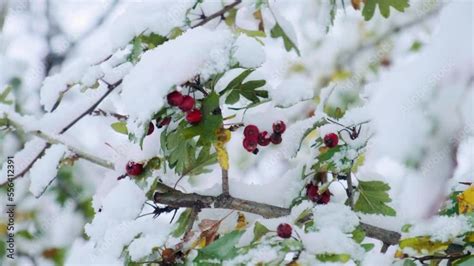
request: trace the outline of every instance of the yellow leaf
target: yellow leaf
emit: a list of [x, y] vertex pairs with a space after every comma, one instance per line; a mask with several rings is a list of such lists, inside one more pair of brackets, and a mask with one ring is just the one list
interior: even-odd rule
[[474, 210], [474, 185], [472, 185], [462, 193], [457, 196], [457, 199], [459, 207], [458, 210], [461, 214], [473, 212]]
[[450, 243], [450, 242], [431, 241], [430, 237], [426, 236], [419, 236], [421, 237], [416, 237], [404, 239], [400, 241], [400, 245], [399, 243], [400, 248], [411, 248], [415, 250], [420, 253], [424, 251], [430, 253], [428, 254], [432, 254], [439, 251], [443, 251], [447, 249]]
[[218, 128], [216, 134], [217, 136], [218, 144], [222, 145], [230, 141], [231, 137], [231, 131], [227, 129], [222, 128]]
[[332, 74], [331, 79], [331, 80], [335, 81], [339, 81], [348, 79], [351, 75], [351, 73], [347, 71], [339, 70]]
[[238, 230], [245, 229], [248, 224], [248, 223], [244, 214], [240, 212], [238, 212], [238, 216], [236, 228]]
[[474, 243], [474, 232], [469, 232], [464, 239], [464, 242], [469, 243]]
[[229, 169], [229, 160], [227, 151], [222, 143], [218, 142], [214, 145], [216, 150], [217, 158], [218, 162], [222, 169], [227, 170]]
[[402, 250], [397, 250], [394, 255], [395, 258], [397, 258], [401, 259], [405, 257], [404, 252], [403, 254]]

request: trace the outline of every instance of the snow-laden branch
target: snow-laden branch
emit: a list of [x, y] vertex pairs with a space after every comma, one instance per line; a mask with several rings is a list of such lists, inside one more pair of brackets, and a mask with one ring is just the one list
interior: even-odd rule
[[[200, 209], [207, 208], [219, 208], [237, 210], [257, 214], [262, 216], [265, 218], [275, 218], [290, 215], [290, 209], [275, 206], [257, 202], [237, 198], [224, 194], [217, 196], [211, 196], [201, 195], [194, 193], [187, 194], [166, 186], [164, 191], [159, 191], [154, 194], [154, 202], [167, 205], [174, 207], [179, 207]], [[365, 232], [367, 236], [381, 241], [386, 245], [397, 245], [401, 236], [398, 232], [388, 230], [378, 227], [363, 223], [359, 224]]]
[[59, 144], [63, 145], [70, 151], [81, 158], [100, 166], [113, 170], [115, 169], [113, 163], [109, 161], [96, 156], [90, 153], [85, 152], [81, 149], [71, 145], [62, 140], [59, 136], [54, 136], [40, 130], [35, 130], [29, 131], [26, 129], [17, 121], [14, 118], [7, 116], [8, 121], [9, 125], [13, 126], [15, 129], [23, 131], [26, 133], [29, 133], [42, 139], [50, 145], [55, 144]]

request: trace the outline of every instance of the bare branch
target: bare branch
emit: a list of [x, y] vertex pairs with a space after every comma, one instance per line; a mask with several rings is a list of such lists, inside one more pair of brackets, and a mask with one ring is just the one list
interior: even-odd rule
[[222, 193], [225, 195], [229, 195], [229, 183], [228, 170], [222, 169]]
[[[232, 197], [228, 195], [222, 194], [218, 196], [207, 196], [194, 193], [187, 194], [166, 186], [164, 192], [156, 192], [154, 196], [154, 201], [161, 204], [169, 205], [175, 207], [198, 208], [219, 208], [237, 210], [257, 214], [267, 218], [275, 218], [290, 215], [290, 210], [289, 209], [242, 199]], [[363, 223], [359, 224], [369, 237], [377, 239], [388, 245], [397, 245], [401, 236], [398, 232], [388, 230], [367, 224]]]

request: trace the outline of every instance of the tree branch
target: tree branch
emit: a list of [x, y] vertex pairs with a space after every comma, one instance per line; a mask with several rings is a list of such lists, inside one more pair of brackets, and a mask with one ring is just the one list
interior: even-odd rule
[[231, 9], [241, 3], [241, 0], [237, 0], [232, 3], [223, 7], [222, 9], [217, 12], [210, 15], [205, 18], [200, 22], [190, 28], [195, 28], [203, 25], [214, 19], [223, 15]]
[[222, 169], [222, 193], [225, 195], [229, 195], [229, 183], [228, 170]]
[[[257, 214], [262, 216], [265, 218], [275, 218], [290, 215], [290, 209], [275, 206], [243, 199], [235, 198], [229, 195], [222, 194], [218, 196], [207, 196], [194, 193], [187, 194], [166, 186], [165, 192], [156, 192], [154, 195], [154, 201], [158, 203], [168, 205], [174, 207], [199, 208], [219, 208], [237, 210]], [[367, 224], [363, 223], [360, 223], [361, 228], [365, 231], [368, 237], [377, 239], [388, 245], [397, 245], [401, 236], [398, 232], [388, 230]]]

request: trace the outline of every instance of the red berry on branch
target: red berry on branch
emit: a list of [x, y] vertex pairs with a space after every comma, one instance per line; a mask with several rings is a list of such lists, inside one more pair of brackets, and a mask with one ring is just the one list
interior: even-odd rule
[[316, 202], [319, 204], [325, 204], [329, 203], [331, 195], [329, 190], [327, 190], [321, 194], [320, 199]]
[[151, 135], [154, 131], [154, 126], [152, 122], [150, 122], [148, 128], [147, 135]]
[[126, 166], [126, 173], [130, 176], [136, 176], [140, 175], [143, 171], [143, 164], [134, 162], [133, 161], [129, 161]]
[[266, 131], [262, 131], [264, 132], [260, 132], [260, 134], [258, 136], [258, 144], [262, 146], [266, 146], [269, 145], [270, 141], [271, 141], [268, 135], [268, 132]]
[[183, 101], [183, 96], [180, 92], [176, 91], [173, 91], [167, 95], [167, 100], [169, 104], [169, 105], [174, 106], [179, 106]]
[[282, 139], [281, 134], [276, 133], [272, 133], [270, 137], [270, 139], [272, 143], [277, 145], [281, 143], [282, 141]]
[[194, 98], [190, 96], [186, 95], [187, 96], [184, 96], [182, 101], [180, 105], [179, 106], [180, 109], [185, 112], [192, 110], [194, 108], [195, 102]]
[[330, 148], [336, 147], [338, 145], [338, 141], [339, 139], [337, 134], [333, 133], [330, 133], [325, 135], [323, 140], [325, 145]]
[[247, 138], [258, 139], [259, 131], [258, 127], [254, 125], [247, 125], [244, 130], [244, 136]]
[[283, 134], [285, 132], [286, 128], [286, 124], [282, 121], [281, 120], [276, 122], [275, 122], [272, 127], [274, 132], [275, 133], [279, 134]]
[[195, 125], [193, 124], [198, 124], [202, 119], [202, 112], [198, 109], [194, 109], [190, 111], [186, 114], [186, 119], [189, 123]]
[[161, 127], [169, 125], [171, 121], [171, 117], [166, 117], [161, 120], [162, 121], [158, 120], [156, 121], [157, 125], [157, 128], [163, 128]]
[[258, 146], [257, 140], [252, 138], [247, 138], [246, 136], [243, 141], [243, 147], [249, 152], [254, 152], [257, 148], [257, 144]]
[[320, 199], [319, 190], [318, 186], [315, 185], [311, 183], [306, 186], [306, 194], [309, 199], [314, 202], [316, 202]]
[[292, 229], [291, 225], [290, 225], [286, 223], [281, 223], [283, 224], [278, 225], [277, 230], [277, 235], [282, 238], [284, 238], [286, 239], [291, 237], [292, 233]]

